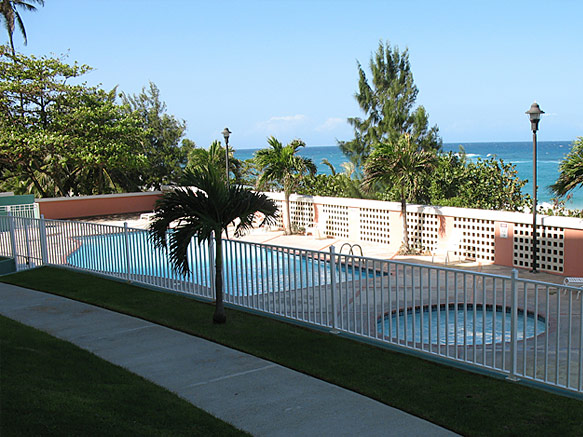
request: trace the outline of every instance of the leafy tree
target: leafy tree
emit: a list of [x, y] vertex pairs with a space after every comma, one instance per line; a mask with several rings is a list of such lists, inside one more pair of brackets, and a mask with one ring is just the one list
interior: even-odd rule
[[69, 84], [91, 69], [85, 65], [68, 65], [59, 59], [18, 55], [11, 55], [7, 47], [3, 45], [0, 49], [0, 175], [0, 188], [21, 193], [33, 193], [43, 197], [85, 194], [98, 194], [123, 191], [125, 181], [118, 177], [126, 170], [139, 167], [143, 162], [142, 157], [136, 150], [142, 150], [143, 132], [135, 114], [125, 112], [115, 102], [116, 90], [106, 92], [96, 87], [88, 87], [85, 83], [74, 85]]
[[425, 150], [439, 150], [442, 142], [438, 134], [438, 126], [428, 127], [428, 115], [423, 106], [414, 107], [418, 92], [410, 67], [408, 50], [401, 52], [397, 47], [391, 48], [390, 44], [380, 41], [377, 51], [371, 58], [369, 63], [372, 79], [370, 83], [360, 63], [358, 63], [359, 87], [355, 97], [360, 107], [365, 114], [365, 118], [349, 118], [348, 122], [353, 126], [355, 137], [352, 141], [338, 142], [341, 149], [359, 171], [376, 144], [396, 144], [403, 135], [407, 134], [413, 143]]
[[300, 147], [305, 147], [305, 143], [298, 139], [291, 141], [288, 145], [284, 146], [273, 136], [268, 139], [269, 148], [261, 149], [256, 152], [255, 159], [258, 167], [262, 173], [259, 178], [257, 183], [259, 188], [265, 185], [268, 181], [275, 181], [283, 187], [286, 203], [286, 217], [285, 230], [286, 234], [291, 235], [290, 196], [304, 175], [309, 174], [315, 175], [317, 168], [311, 159], [297, 155], [297, 153]]
[[583, 137], [578, 137], [573, 143], [570, 151], [560, 164], [559, 168], [560, 174], [556, 183], [550, 187], [557, 196], [564, 196], [573, 190], [578, 187], [583, 187]]
[[361, 189], [360, 181], [351, 177], [353, 173], [353, 168], [348, 162], [343, 165], [349, 164], [345, 167], [345, 171], [341, 173], [337, 173], [335, 168], [327, 159], [323, 159], [322, 163], [328, 166], [331, 170], [332, 175], [320, 174], [309, 174], [302, 178], [297, 188], [297, 193], [306, 195], [319, 196], [339, 197], [344, 198], [374, 198], [374, 194], [366, 193]]
[[[181, 187], [165, 193], [157, 205], [155, 216], [150, 226], [150, 236], [158, 247], [166, 248], [167, 238], [170, 259], [176, 270], [185, 275], [191, 270], [188, 261], [188, 247], [194, 236], [198, 236], [198, 242], [209, 241], [214, 238], [216, 255], [215, 260], [215, 282], [216, 302], [213, 323], [226, 323], [226, 316], [223, 301], [223, 260], [221, 235], [234, 220], [239, 219], [239, 223], [236, 228], [235, 235], [239, 235], [252, 227], [254, 215], [258, 210], [265, 217], [259, 226], [275, 223], [277, 207], [274, 202], [263, 194], [254, 192], [234, 184], [227, 184], [221, 172], [211, 164], [186, 170], [184, 182], [189, 188]], [[178, 223], [171, 232], [167, 232], [173, 221]]]
[[493, 157], [484, 160], [479, 158], [475, 163], [467, 160], [464, 153], [456, 154], [450, 152], [446, 154], [439, 154], [436, 165], [433, 170], [427, 187], [415, 201], [419, 203], [428, 203], [434, 205], [498, 210], [519, 211], [530, 204], [530, 196], [521, 192], [526, 182], [518, 178], [515, 166]]
[[27, 43], [27, 37], [24, 25], [21, 17], [18, 11], [19, 8], [29, 11], [36, 11], [36, 7], [32, 4], [36, 3], [41, 6], [44, 6], [44, 0], [30, 0], [27, 2], [20, 0], [0, 0], [0, 13], [4, 21], [5, 26], [8, 33], [10, 46], [12, 54], [15, 55], [15, 51], [13, 39], [14, 29], [15, 31], [16, 24], [20, 30], [24, 40], [25, 46]]
[[[187, 168], [204, 168], [209, 165], [213, 166], [218, 172], [220, 174], [226, 175], [225, 149], [217, 139], [211, 143], [208, 149], [198, 148], [191, 149], [188, 155], [187, 164]], [[233, 182], [236, 184], [242, 184], [242, 165], [241, 161], [235, 158], [232, 149], [229, 149], [229, 168], [234, 177]]]
[[365, 166], [365, 172], [364, 185], [369, 188], [378, 181], [387, 184], [395, 184], [400, 194], [403, 236], [401, 252], [410, 253], [412, 249], [409, 243], [406, 210], [407, 201], [411, 201], [419, 190], [435, 165], [436, 156], [434, 150], [425, 150], [411, 140], [409, 134], [404, 134], [395, 145], [388, 143], [381, 143], [376, 146], [374, 151], [367, 160]]
[[146, 161], [145, 165], [126, 175], [128, 181], [132, 181], [135, 185], [132, 190], [147, 188], [160, 189], [162, 184], [170, 184], [180, 180], [182, 169], [186, 164], [189, 147], [181, 148], [180, 143], [186, 128], [185, 122], [178, 120], [173, 116], [166, 113], [166, 104], [160, 100], [160, 91], [154, 83], [150, 82], [148, 89], [143, 88], [140, 94], [131, 96], [123, 93], [120, 96], [128, 114], [135, 112], [140, 116], [141, 126], [146, 134], [143, 151]]

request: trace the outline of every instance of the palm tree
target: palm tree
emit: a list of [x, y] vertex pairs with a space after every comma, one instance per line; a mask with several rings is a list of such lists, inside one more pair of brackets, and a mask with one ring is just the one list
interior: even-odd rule
[[559, 196], [564, 196], [571, 191], [579, 186], [583, 187], [583, 137], [579, 137], [573, 142], [571, 150], [568, 155], [564, 158], [559, 167], [560, 173], [559, 177], [556, 183], [551, 186], [552, 191]]
[[394, 184], [398, 186], [400, 194], [403, 235], [401, 253], [411, 253], [412, 249], [409, 243], [406, 213], [406, 205], [418, 191], [422, 183], [428, 176], [435, 164], [436, 160], [435, 152], [426, 150], [411, 141], [410, 135], [406, 134], [399, 138], [396, 144], [382, 143], [376, 146], [374, 151], [365, 163], [365, 171], [364, 186], [369, 190], [374, 183]]
[[[187, 274], [190, 270], [187, 257], [188, 247], [194, 236], [198, 236], [198, 242], [209, 241], [214, 237], [215, 247], [215, 282], [216, 302], [213, 323], [226, 323], [226, 318], [223, 300], [223, 275], [222, 232], [226, 230], [228, 225], [238, 218], [239, 222], [234, 233], [237, 237], [252, 227], [252, 223], [256, 212], [262, 213], [264, 218], [260, 225], [275, 223], [277, 207], [273, 201], [263, 194], [253, 192], [238, 185], [232, 184], [228, 185], [221, 173], [211, 165], [202, 168], [186, 169], [183, 183], [189, 187], [178, 187], [164, 194], [157, 204], [154, 218], [149, 229], [150, 237], [158, 248], [166, 248], [167, 239], [170, 260], [175, 270], [182, 274]], [[166, 233], [173, 222], [177, 222], [173, 232]]]
[[[209, 147], [208, 150], [203, 148], [194, 148], [189, 152], [187, 168], [203, 168], [208, 164], [224, 172], [225, 166], [225, 149], [218, 140], [214, 140]], [[233, 150], [229, 148], [229, 169], [234, 177], [235, 183], [240, 183], [242, 175], [242, 164], [240, 160], [234, 157]]]
[[286, 215], [285, 232], [287, 235], [291, 234], [290, 202], [289, 200], [291, 193], [295, 188], [302, 177], [308, 173], [314, 175], [317, 169], [316, 166], [311, 159], [295, 155], [300, 147], [305, 147], [305, 143], [297, 138], [284, 147], [276, 138], [272, 136], [268, 140], [269, 148], [261, 149], [257, 151], [254, 158], [259, 168], [262, 173], [257, 182], [257, 187], [264, 187], [268, 181], [274, 181], [283, 186], [286, 204]]
[[13, 40], [13, 36], [16, 24], [18, 26], [23, 36], [25, 45], [27, 44], [27, 37], [23, 22], [18, 10], [20, 8], [29, 11], [36, 11], [36, 7], [32, 4], [35, 3], [44, 7], [44, 0], [28, 0], [28, 2], [20, 0], [0, 0], [0, 12], [4, 20], [6, 29], [8, 33], [11, 50], [13, 55], [15, 55], [15, 50]]

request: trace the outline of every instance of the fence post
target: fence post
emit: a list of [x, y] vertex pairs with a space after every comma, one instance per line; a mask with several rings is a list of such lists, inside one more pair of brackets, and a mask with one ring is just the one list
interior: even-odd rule
[[9, 232], [10, 232], [11, 244], [12, 256], [15, 260], [15, 261], [18, 265], [17, 258], [18, 255], [17, 250], [14, 219], [10, 210], [10, 207], [8, 207], [8, 213], [7, 211], [8, 216]]
[[31, 254], [30, 243], [28, 226], [28, 222], [29, 218], [22, 217], [19, 219], [23, 221], [25, 235], [26, 247], [26, 265], [30, 267], [30, 262]]
[[130, 255], [129, 241], [128, 230], [128, 223], [124, 221], [124, 234], [126, 261], [126, 277], [129, 282], [130, 279], [131, 260]]
[[209, 255], [208, 253], [209, 259], [209, 264], [210, 268], [209, 269], [211, 294], [212, 298], [216, 300], [215, 280], [216, 268], [215, 264], [214, 247], [214, 232], [209, 240], [208, 245]]
[[46, 231], [46, 224], [45, 220], [44, 215], [41, 214], [39, 224], [39, 231], [41, 250], [41, 254], [42, 264], [44, 265], [48, 264], [48, 249]]
[[330, 260], [331, 282], [331, 295], [332, 317], [332, 329], [330, 332], [335, 334], [339, 332], [337, 328], [337, 313], [335, 292], [336, 288], [336, 259], [335, 248], [332, 244], [330, 247]]
[[518, 273], [517, 269], [513, 269], [511, 275], [511, 282], [512, 304], [511, 311], [511, 367], [509, 379], [514, 381], [518, 381], [517, 374], [517, 309], [518, 303], [517, 294], [517, 285]]

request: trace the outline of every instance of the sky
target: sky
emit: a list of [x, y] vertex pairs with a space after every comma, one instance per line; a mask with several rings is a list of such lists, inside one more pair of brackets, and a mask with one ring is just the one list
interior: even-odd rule
[[273, 135], [285, 143], [299, 137], [309, 145], [332, 145], [354, 137], [346, 118], [363, 116], [353, 96], [358, 86], [357, 61], [368, 71], [369, 60], [381, 40], [409, 51], [412, 72], [419, 92], [416, 102], [428, 111], [431, 125], [437, 124], [444, 143], [471, 142], [531, 141], [532, 136], [526, 111], [535, 100], [546, 113], [540, 123], [539, 141], [572, 140], [583, 134], [583, 0], [439, 1], [402, 0], [382, 1], [315, 0], [309, 1], [66, 0], [48, 0], [35, 12], [21, 12], [29, 40], [25, 47], [20, 33], [15, 33], [16, 50], [27, 55], [67, 56], [67, 63], [79, 62], [95, 68], [84, 77], [89, 84], [136, 95], [151, 81], [157, 85], [169, 113], [187, 123], [187, 137], [206, 148], [227, 126], [232, 132], [229, 144], [236, 148], [265, 148], [267, 137]]

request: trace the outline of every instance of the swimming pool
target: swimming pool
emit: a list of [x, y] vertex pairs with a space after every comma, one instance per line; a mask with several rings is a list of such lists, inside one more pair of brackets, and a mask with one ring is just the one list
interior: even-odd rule
[[[498, 307], [495, 312], [490, 306], [485, 308], [481, 305], [472, 306], [470, 303], [465, 309], [461, 304], [457, 308], [450, 306], [447, 310], [442, 306], [439, 311], [434, 307], [430, 310], [425, 306], [422, 313], [418, 307], [414, 312], [410, 310], [389, 315], [377, 323], [377, 329], [380, 334], [384, 334], [403, 341], [428, 344], [453, 345], [477, 345], [507, 342], [511, 341], [511, 313], [504, 311]], [[527, 339], [545, 332], [546, 326], [544, 319], [529, 313], [525, 314], [521, 309], [517, 318], [517, 340]]]
[[[223, 240], [223, 260], [224, 290], [226, 294], [246, 295], [308, 287], [319, 287], [332, 283], [332, 268], [330, 262], [313, 257], [314, 252], [304, 251], [297, 253], [275, 246], [269, 247], [229, 240]], [[122, 233], [84, 237], [78, 239], [79, 247], [67, 257], [67, 263], [72, 266], [105, 273], [124, 274], [128, 272], [132, 275], [152, 276], [195, 283], [201, 285], [209, 286], [211, 277], [215, 272], [209, 268], [209, 250], [207, 242], [198, 245], [194, 238], [189, 247], [188, 258], [191, 271], [190, 275], [181, 275], [173, 271], [167, 252], [154, 247], [148, 238], [147, 232], [128, 232], [126, 248], [126, 235]], [[366, 270], [350, 266], [336, 265], [334, 277], [337, 283], [349, 281], [367, 276]], [[127, 256], [128, 252], [131, 258], [128, 267]]]

